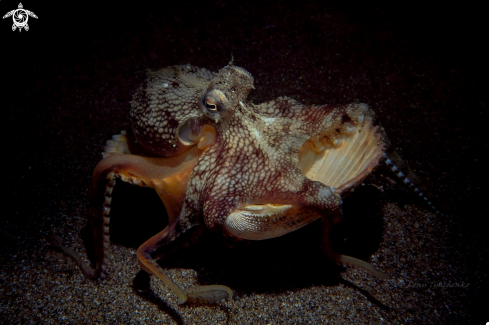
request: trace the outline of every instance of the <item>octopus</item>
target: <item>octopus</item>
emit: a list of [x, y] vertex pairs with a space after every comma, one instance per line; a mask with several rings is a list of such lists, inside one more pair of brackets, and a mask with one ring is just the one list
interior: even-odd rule
[[331, 249], [329, 235], [333, 226], [342, 220], [342, 200], [370, 174], [384, 154], [385, 145], [381, 129], [374, 125], [375, 114], [366, 104], [356, 103], [341, 106], [325, 105], [304, 105], [294, 99], [282, 97], [257, 105], [246, 99], [254, 86], [254, 78], [248, 71], [231, 63], [217, 72], [188, 65], [171, 66], [153, 72], [148, 70], [146, 79], [133, 96], [130, 114], [132, 130], [113, 136], [104, 149], [103, 158], [94, 169], [91, 199], [91, 221], [94, 237], [96, 266], [92, 268], [74, 251], [56, 242], [52, 242], [77, 264], [86, 278], [94, 280], [105, 276], [110, 257], [110, 214], [113, 189], [117, 179], [139, 186], [155, 189], [168, 213], [168, 226], [142, 244], [137, 251], [140, 268], [161, 280], [178, 298], [178, 303], [211, 302], [232, 298], [233, 292], [229, 287], [222, 285], [195, 286], [183, 289], [171, 279], [157, 261], [175, 248], [193, 243], [206, 230], [239, 240], [263, 240], [285, 235], [317, 220], [323, 232], [322, 238], [325, 255], [338, 264], [359, 267], [384, 280], [390, 275], [379, 271], [365, 261], [336, 253]]

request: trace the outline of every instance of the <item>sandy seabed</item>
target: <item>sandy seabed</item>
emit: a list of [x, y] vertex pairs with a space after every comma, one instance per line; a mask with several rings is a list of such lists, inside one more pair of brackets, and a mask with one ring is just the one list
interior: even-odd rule
[[[75, 8], [68, 19], [60, 8], [32, 7], [39, 19], [29, 19], [30, 31], [13, 34], [5, 21], [1, 28], [2, 37], [12, 50], [4, 55], [9, 64], [3, 76], [2, 107], [6, 170], [0, 229], [0, 322], [6, 324], [348, 324], [469, 323], [484, 319], [483, 311], [489, 310], [482, 288], [487, 279], [488, 247], [483, 225], [486, 197], [481, 193], [487, 183], [483, 167], [487, 165], [486, 142], [480, 137], [488, 117], [482, 95], [487, 88], [475, 26], [470, 24], [451, 26], [446, 21], [455, 11], [434, 16], [384, 7], [377, 8], [307, 3], [289, 6], [280, 2], [237, 4], [218, 2], [205, 6], [191, 3], [187, 6], [168, 3], [166, 7], [86, 7]], [[337, 251], [364, 259], [393, 277], [381, 281], [360, 269], [337, 267], [321, 254], [320, 239], [316, 223], [281, 238], [260, 242], [231, 244], [216, 235], [206, 234], [194, 245], [160, 261], [170, 276], [184, 288], [197, 284], [224, 284], [234, 289], [235, 298], [212, 305], [178, 306], [175, 297], [159, 281], [152, 279], [148, 290], [135, 255], [138, 245], [165, 226], [164, 212], [149, 192], [139, 192], [128, 185], [119, 187], [119, 212], [114, 212], [112, 259], [107, 278], [96, 283], [85, 279], [73, 264], [55, 258], [44, 237], [53, 233], [85, 257], [90, 248], [90, 234], [86, 226], [91, 172], [99, 160], [105, 140], [129, 127], [128, 114], [132, 94], [144, 78], [144, 70], [186, 63], [216, 71], [227, 64], [233, 54], [236, 65], [244, 67], [255, 77], [255, 88], [250, 98], [255, 104], [284, 95], [306, 103], [342, 105], [353, 101], [365, 102], [375, 110], [395, 148], [430, 190], [428, 194], [443, 214], [437, 214], [401, 184], [384, 168], [379, 168], [344, 206], [349, 211], [333, 242]], [[59, 26], [71, 27], [67, 37], [53, 32]], [[421, 23], [410, 25], [408, 16], [413, 14]]]

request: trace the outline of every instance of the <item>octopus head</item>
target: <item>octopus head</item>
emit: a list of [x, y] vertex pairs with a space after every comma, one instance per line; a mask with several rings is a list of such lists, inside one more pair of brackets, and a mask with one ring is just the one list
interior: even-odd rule
[[226, 118], [231, 111], [239, 107], [239, 102], [246, 100], [246, 98], [251, 90], [254, 89], [253, 83], [254, 79], [250, 73], [244, 69], [230, 64], [219, 71], [216, 77], [211, 81], [207, 90], [202, 99], [202, 107], [204, 114], [216, 122]]
[[135, 138], [142, 147], [151, 154], [159, 156], [175, 156], [187, 150], [191, 147], [199, 143], [203, 134], [204, 126], [212, 124], [225, 111], [226, 103], [225, 97], [218, 90], [210, 89], [215, 74], [207, 70], [186, 65], [169, 67], [153, 72], [147, 72], [147, 78], [134, 95], [131, 104], [131, 118], [132, 128]]

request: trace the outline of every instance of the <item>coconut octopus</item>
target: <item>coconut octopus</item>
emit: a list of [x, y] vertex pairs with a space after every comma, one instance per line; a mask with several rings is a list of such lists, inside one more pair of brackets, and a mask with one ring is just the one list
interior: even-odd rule
[[76, 262], [85, 276], [90, 279], [103, 278], [109, 258], [109, 219], [113, 188], [117, 178], [135, 185], [153, 188], [162, 200], [168, 213], [169, 223], [167, 227], [140, 246], [137, 252], [141, 268], [162, 280], [178, 298], [179, 303], [198, 301], [210, 302], [232, 297], [232, 289], [222, 285], [196, 286], [183, 290], [167, 276], [156, 260], [168, 252], [168, 248], [194, 242], [205, 229], [240, 239], [261, 240], [282, 236], [321, 218], [325, 254], [337, 264], [358, 266], [381, 278], [389, 276], [377, 270], [365, 261], [336, 253], [330, 248], [329, 233], [331, 226], [340, 222], [342, 215], [342, 198], [369, 175], [383, 157], [384, 143], [381, 129], [373, 124], [374, 112], [365, 104], [355, 103], [343, 106], [320, 105], [306, 106], [290, 98], [282, 97], [257, 105], [247, 100], [248, 93], [254, 88], [254, 77], [244, 69], [230, 63], [217, 73], [190, 65], [170, 66], [155, 72], [147, 72], [147, 78], [136, 92], [131, 103], [132, 132], [123, 132], [107, 142], [102, 159], [94, 170], [91, 201], [92, 213], [92, 225], [96, 250], [96, 267], [92, 268], [82, 260], [76, 252], [53, 241], [53, 245], [61, 249]]

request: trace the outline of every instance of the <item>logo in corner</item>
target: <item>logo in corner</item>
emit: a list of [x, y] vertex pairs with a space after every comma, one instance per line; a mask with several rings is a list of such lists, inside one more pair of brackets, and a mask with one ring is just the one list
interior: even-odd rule
[[18, 8], [9, 12], [3, 16], [3, 19], [7, 18], [11, 16], [13, 17], [13, 21], [14, 23], [12, 26], [12, 31], [14, 31], [18, 28], [20, 33], [23, 27], [27, 32], [29, 29], [29, 27], [27, 23], [28, 22], [28, 18], [29, 16], [37, 19], [38, 17], [31, 11], [23, 9], [23, 7], [22, 3], [19, 3]]

